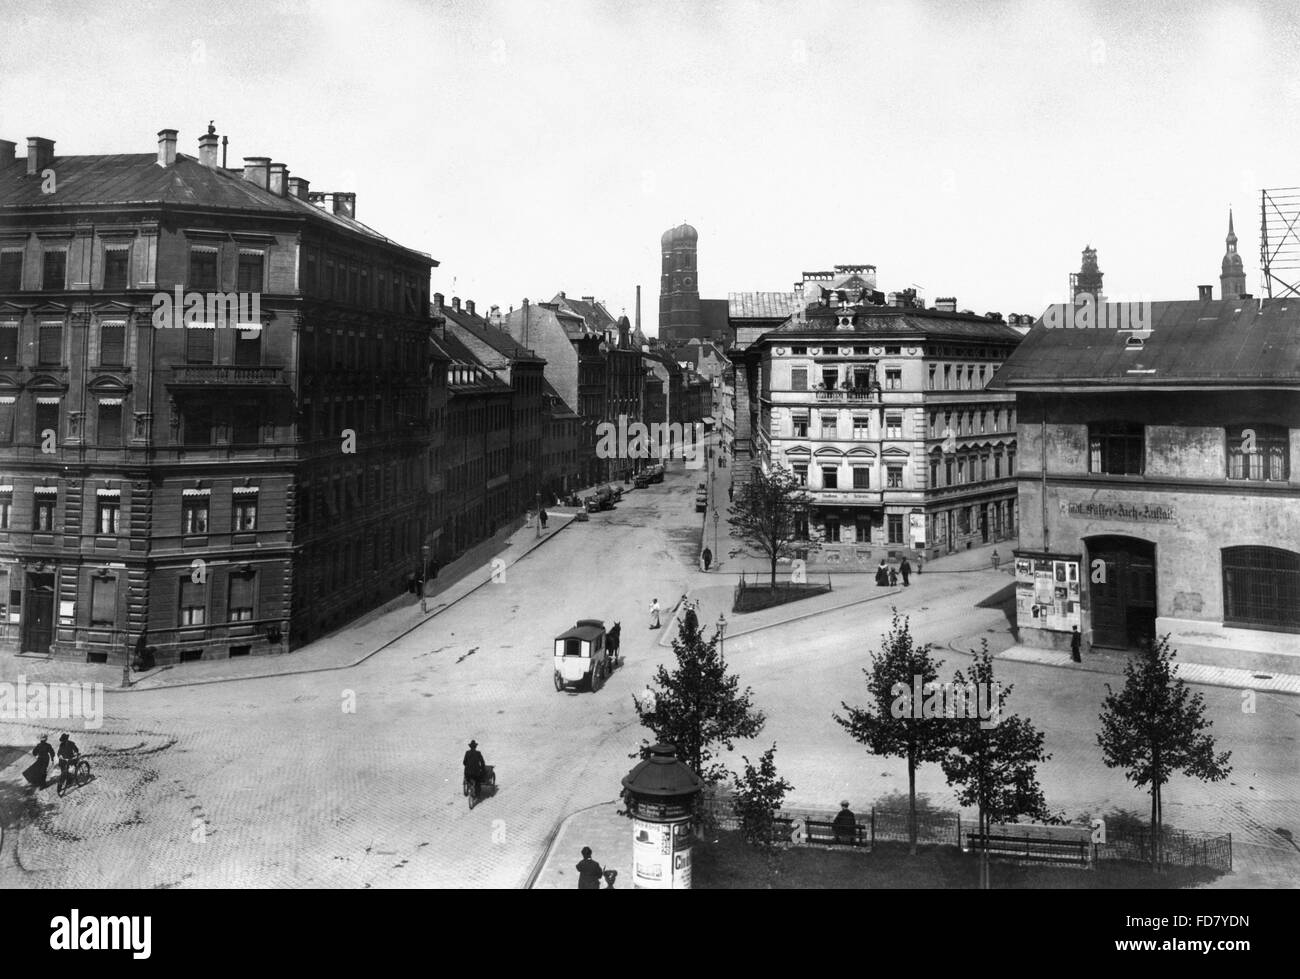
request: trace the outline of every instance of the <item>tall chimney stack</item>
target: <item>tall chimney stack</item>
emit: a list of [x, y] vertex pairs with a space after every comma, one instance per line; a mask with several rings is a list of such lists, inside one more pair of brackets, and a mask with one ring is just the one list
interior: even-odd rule
[[309, 199], [309, 181], [300, 177], [289, 177], [287, 183], [289, 196], [290, 195], [305, 201]]
[[203, 166], [215, 169], [218, 165], [217, 151], [219, 142], [219, 138], [215, 131], [215, 125], [210, 122], [207, 132], [199, 137], [199, 161]]
[[14, 163], [16, 159], [16, 142], [0, 139], [0, 167], [10, 165]]
[[29, 176], [39, 175], [47, 168], [54, 158], [54, 140], [38, 137], [28, 137], [27, 172]]
[[355, 219], [355, 208], [356, 194], [352, 192], [335, 192], [334, 197], [334, 214], [351, 219]]
[[1212, 285], [1198, 285], [1198, 299], [1201, 301], [1212, 301]]
[[158, 142], [157, 165], [167, 167], [174, 165], [176, 157], [178, 130], [172, 129], [165, 129], [158, 132]]
[[262, 157], [244, 157], [243, 179], [253, 183], [257, 186], [264, 189], [268, 188], [270, 158]]
[[466, 311], [471, 317], [475, 315], [475, 302], [472, 300], [466, 300], [465, 305]]

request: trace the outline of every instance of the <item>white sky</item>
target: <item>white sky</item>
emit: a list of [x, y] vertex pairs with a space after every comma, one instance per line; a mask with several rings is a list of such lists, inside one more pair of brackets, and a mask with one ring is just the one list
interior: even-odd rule
[[252, 155], [271, 156], [319, 190], [354, 190], [361, 221], [440, 260], [432, 288], [488, 306], [593, 294], [632, 317], [636, 284], [643, 286], [643, 325], [657, 329], [660, 233], [686, 218], [700, 231], [699, 280], [705, 299], [748, 290], [787, 290], [800, 272], [843, 263], [875, 263], [884, 291], [919, 285], [927, 299], [956, 294], [960, 308], [1036, 313], [1063, 295], [1085, 244], [1096, 246], [1111, 299], [1195, 299], [1197, 283], [1217, 283], [1229, 204], [1234, 206], [1250, 290], [1262, 295], [1258, 266], [1259, 188], [1300, 185], [1300, 6], [1289, 3], [820, 2], [504, 0], [482, 3], [372, 1], [304, 3], [0, 2], [0, 138], [52, 137], [58, 154], [154, 152], [159, 128], [179, 128], [181, 151], [194, 155], [209, 118], [230, 141], [230, 166]]

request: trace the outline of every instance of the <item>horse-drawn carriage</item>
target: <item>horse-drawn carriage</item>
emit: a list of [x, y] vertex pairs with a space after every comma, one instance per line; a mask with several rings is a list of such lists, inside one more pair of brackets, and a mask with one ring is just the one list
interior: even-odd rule
[[557, 693], [567, 688], [597, 690], [618, 664], [621, 624], [616, 622], [611, 630], [606, 630], [603, 620], [582, 619], [571, 629], [556, 637], [554, 641], [554, 682]]

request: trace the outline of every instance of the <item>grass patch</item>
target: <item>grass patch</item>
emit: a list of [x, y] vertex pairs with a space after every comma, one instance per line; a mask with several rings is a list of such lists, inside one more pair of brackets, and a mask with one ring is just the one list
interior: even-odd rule
[[807, 583], [778, 583], [775, 589], [767, 585], [755, 585], [745, 584], [743, 588], [738, 589], [733, 604], [733, 613], [754, 612], [830, 592], [831, 588], [830, 584]]
[[[715, 839], [696, 844], [693, 854], [693, 887], [703, 889], [978, 889], [978, 857], [951, 846], [921, 845], [915, 858], [909, 855], [906, 843], [879, 843], [871, 852], [800, 846], [777, 852], [773, 860], [744, 844], [737, 831], [721, 831]], [[1101, 861], [1094, 870], [1050, 866], [1020, 865], [994, 860], [990, 862], [991, 884], [996, 889], [1152, 889], [1183, 888], [1215, 879], [1220, 873], [1205, 868], [1171, 867], [1157, 875], [1147, 865], [1120, 861]]]

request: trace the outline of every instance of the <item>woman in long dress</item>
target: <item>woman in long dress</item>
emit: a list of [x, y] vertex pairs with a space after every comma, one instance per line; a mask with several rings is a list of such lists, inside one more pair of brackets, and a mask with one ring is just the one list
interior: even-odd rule
[[38, 744], [33, 750], [32, 754], [38, 759], [22, 773], [29, 783], [39, 789], [45, 786], [49, 765], [55, 756], [55, 751], [49, 743], [47, 735], [42, 735]]

